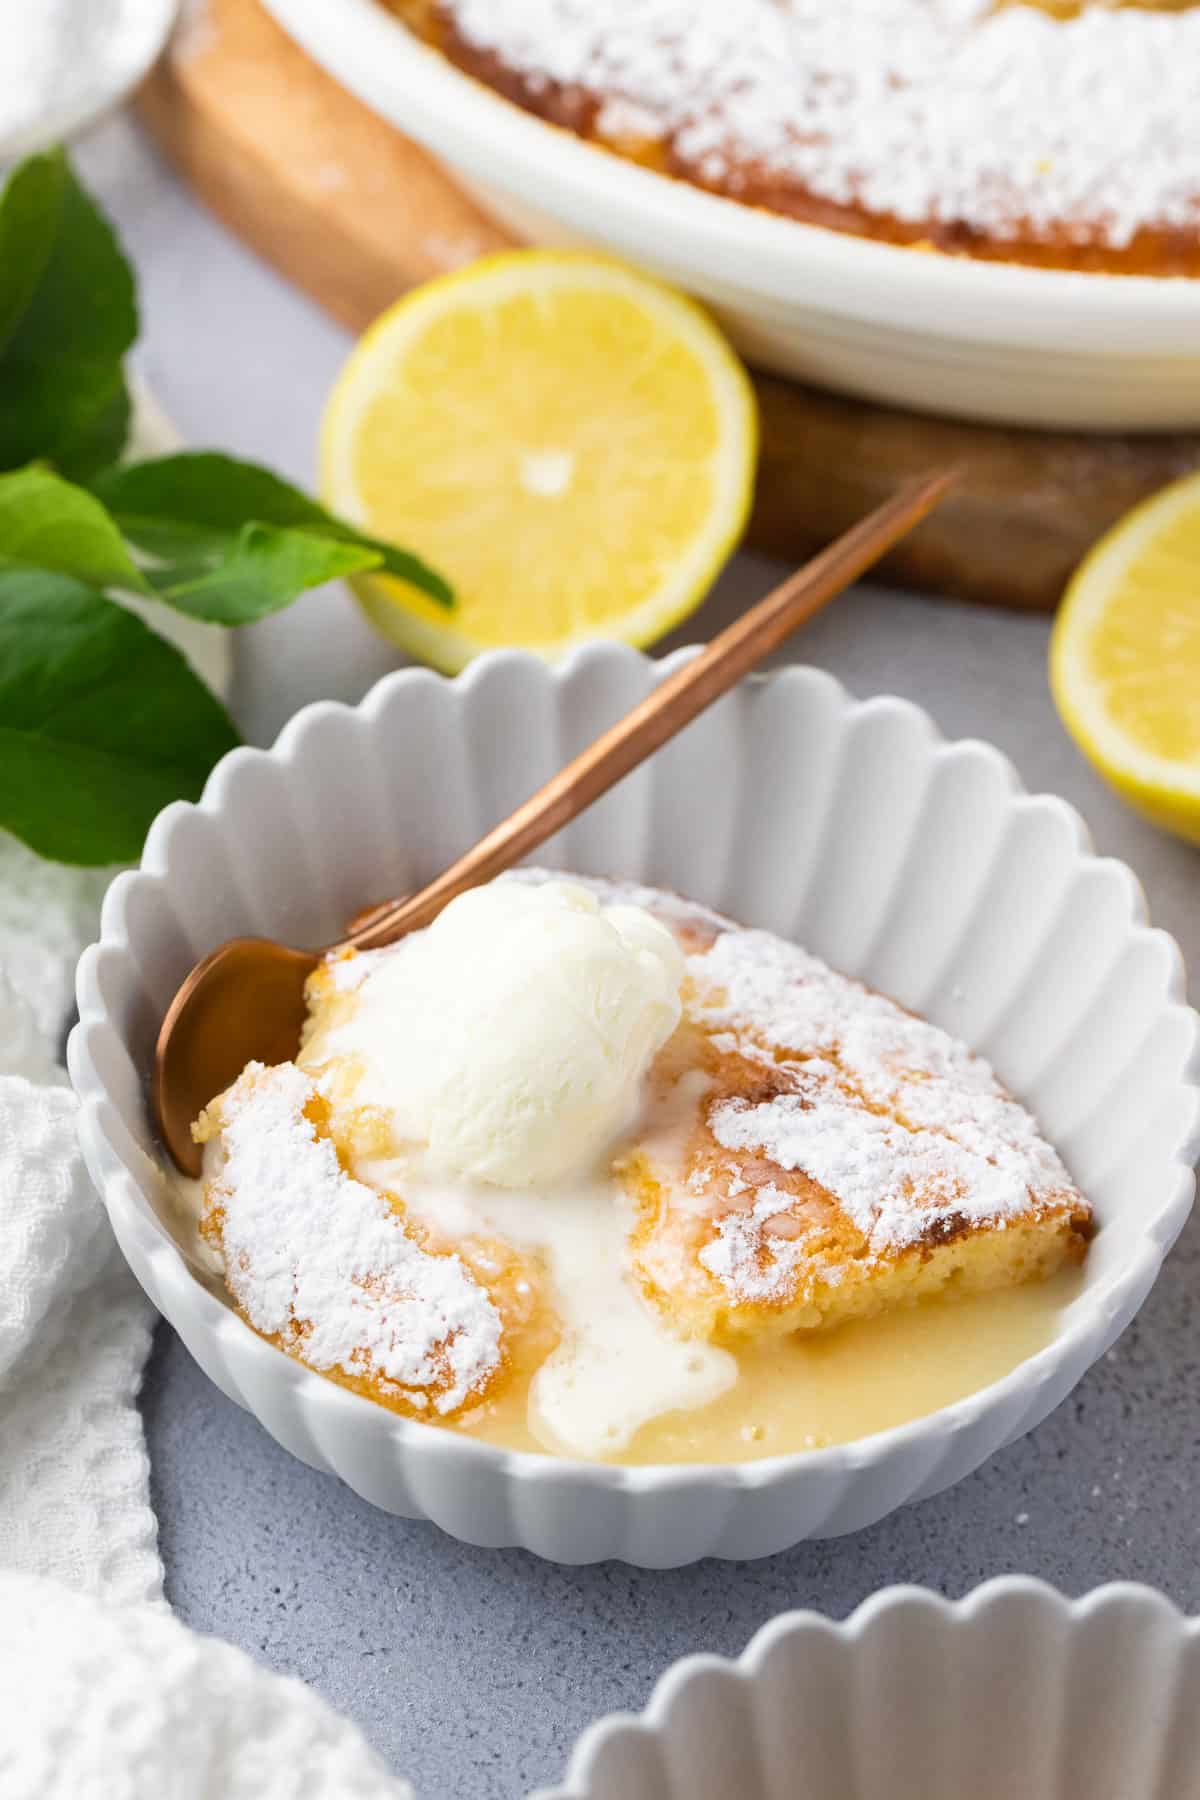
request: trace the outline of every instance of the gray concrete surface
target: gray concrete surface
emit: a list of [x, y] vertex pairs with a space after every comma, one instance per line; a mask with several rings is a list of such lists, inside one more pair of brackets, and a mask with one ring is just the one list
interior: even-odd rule
[[[757, 1627], [786, 1607], [813, 1606], [839, 1617], [883, 1584], [914, 1580], [956, 1595], [997, 1572], [1031, 1571], [1075, 1593], [1114, 1577], [1144, 1580], [1200, 1612], [1200, 1363], [1194, 1299], [1200, 1277], [1200, 1224], [1192, 1224], [1137, 1323], [1053, 1418], [957, 1489], [850, 1539], [806, 1546], [767, 1562], [648, 1574], [613, 1565], [575, 1571], [458, 1545], [430, 1526], [392, 1520], [293, 1460], [205, 1380], [168, 1328], [160, 1327], [142, 1398], [170, 1600], [186, 1623], [236, 1642], [275, 1668], [303, 1677], [354, 1718], [425, 1800], [511, 1800], [560, 1774], [575, 1736], [597, 1713], [641, 1705], [665, 1665], [692, 1650], [737, 1653]], [[85, 146], [84, 170], [115, 215], [142, 272], [145, 374], [188, 439], [260, 456], [310, 481], [320, 402], [345, 350], [345, 338], [196, 209], [120, 120]], [[1142, 877], [1156, 921], [1172, 931], [1200, 972], [1200, 854], [1165, 839], [1122, 807], [1080, 761], [1055, 719], [1044, 681], [1047, 623], [862, 589], [806, 631], [792, 653], [835, 671], [855, 692], [898, 691], [927, 707], [948, 734], [989, 737], [1009, 753], [1029, 787], [1062, 792], [1084, 812], [1102, 849], [1127, 859]], [[296, 706], [320, 694], [355, 699], [391, 662], [342, 594], [324, 591], [244, 636], [234, 703], [248, 735], [266, 741]], [[771, 564], [740, 557], [686, 636], [705, 636], [773, 577]]]

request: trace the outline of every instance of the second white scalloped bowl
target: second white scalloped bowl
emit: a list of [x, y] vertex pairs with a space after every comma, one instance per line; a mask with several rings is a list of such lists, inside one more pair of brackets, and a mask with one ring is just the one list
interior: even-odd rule
[[796, 667], [742, 685], [538, 854], [544, 864], [669, 887], [800, 942], [964, 1037], [1034, 1109], [1096, 1207], [1101, 1228], [1088, 1254], [1085, 1284], [1049, 1346], [1001, 1381], [922, 1420], [847, 1445], [732, 1467], [613, 1467], [503, 1451], [392, 1414], [307, 1370], [256, 1335], [188, 1263], [186, 1239], [174, 1236], [145, 1090], [157, 1026], [178, 982], [198, 958], [229, 935], [259, 932], [299, 944], [330, 941], [363, 903], [416, 887], [467, 846], [676, 665], [598, 643], [553, 669], [517, 652], [484, 656], [453, 683], [416, 669], [386, 677], [355, 710], [323, 702], [298, 714], [271, 751], [237, 750], [217, 767], [199, 804], [171, 806], [151, 829], [140, 870], [116, 879], [104, 904], [100, 942], [83, 956], [78, 975], [79, 1022], [68, 1046], [84, 1152], [133, 1271], [213, 1380], [291, 1451], [391, 1512], [426, 1517], [476, 1545], [518, 1545], [568, 1563], [618, 1557], [645, 1566], [676, 1566], [709, 1555], [743, 1559], [872, 1524], [896, 1507], [955, 1483], [1054, 1408], [1137, 1312], [1189, 1211], [1200, 1128], [1200, 1022], [1184, 1003], [1181, 961], [1172, 939], [1146, 926], [1141, 891], [1127, 867], [1092, 855], [1081, 820], [1062, 800], [1025, 795], [1003, 756], [979, 742], [945, 743], [922, 711], [896, 698], [855, 701], [827, 674]]
[[532, 1800], [848, 1800], [1094, 1800], [1194, 1800], [1200, 1749], [1200, 1621], [1184, 1619], [1160, 1594], [1133, 1584], [1110, 1584], [1073, 1603], [1038, 1581], [1008, 1576], [985, 1584], [956, 1605], [917, 1587], [880, 1591], [840, 1625], [812, 1612], [785, 1614], [764, 1627], [736, 1663], [712, 1656], [687, 1657], [665, 1673], [643, 1715], [612, 1715], [592, 1726], [578, 1744], [565, 1785]]

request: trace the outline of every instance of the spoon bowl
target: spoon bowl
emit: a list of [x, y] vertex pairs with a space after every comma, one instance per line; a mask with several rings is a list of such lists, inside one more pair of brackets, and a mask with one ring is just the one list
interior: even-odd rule
[[304, 987], [322, 953], [297, 950], [268, 939], [241, 936], [221, 945], [197, 965], [173, 1000], [161, 1027], [153, 1077], [153, 1101], [163, 1139], [180, 1171], [194, 1178], [201, 1174], [201, 1148], [192, 1137], [191, 1125], [208, 1101], [226, 1089], [252, 1059], [271, 1064], [294, 1058], [305, 1016]]

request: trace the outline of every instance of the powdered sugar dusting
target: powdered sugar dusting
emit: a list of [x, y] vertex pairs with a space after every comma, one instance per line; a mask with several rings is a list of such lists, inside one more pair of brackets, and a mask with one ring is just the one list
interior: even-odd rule
[[1000, 240], [1065, 234], [1069, 242], [1126, 246], [1142, 227], [1194, 229], [1200, 219], [1200, 10], [1162, 12], [1093, 5], [1063, 20], [1026, 5], [994, 6], [988, 0], [623, 0], [443, 0], [461, 38], [523, 74], [534, 92], [549, 85], [600, 96], [599, 132], [617, 142], [635, 125], [638, 136], [664, 141], [699, 177], [736, 195], [746, 165], [826, 200], [915, 224], [964, 225]]
[[216, 1224], [215, 1207], [223, 1213], [219, 1229], [229, 1288], [255, 1328], [302, 1348], [304, 1360], [313, 1367], [381, 1377], [398, 1385], [408, 1403], [447, 1413], [462, 1405], [499, 1365], [501, 1320], [494, 1303], [457, 1256], [430, 1256], [409, 1237], [384, 1196], [344, 1172], [331, 1139], [319, 1137], [303, 1111], [319, 1094], [311, 1079], [291, 1063], [268, 1069], [253, 1062], [219, 1103], [224, 1162], [208, 1186], [207, 1216]]
[[[794, 1206], [794, 1198], [770, 1184], [758, 1188], [752, 1208], [729, 1213], [719, 1221], [715, 1238], [699, 1252], [699, 1262], [742, 1301], [767, 1303], [790, 1296], [811, 1255], [811, 1233], [802, 1229], [796, 1237], [780, 1236], [770, 1230], [773, 1222]], [[745, 1190], [746, 1184], [733, 1177], [726, 1191], [731, 1198]], [[836, 1279], [839, 1270], [824, 1270], [824, 1280]]]
[[[774, 1092], [764, 1100], [729, 1098], [712, 1106], [707, 1122], [722, 1148], [763, 1156], [782, 1170], [802, 1172], [833, 1197], [876, 1255], [939, 1239], [966, 1225], [1001, 1227], [1035, 1207], [1075, 1197], [1068, 1173], [1029, 1113], [1006, 1094], [986, 1062], [938, 1028], [834, 971], [804, 951], [762, 931], [724, 932], [707, 951], [688, 959], [693, 992], [687, 1011], [713, 1032], [717, 1044], [769, 1069]], [[766, 1297], [786, 1286], [803, 1255], [804, 1223], [794, 1241], [765, 1230], [774, 1216], [797, 1205], [794, 1198], [761, 1188], [752, 1211], [737, 1209], [719, 1220], [716, 1240], [701, 1254], [706, 1266], [742, 1297]]]

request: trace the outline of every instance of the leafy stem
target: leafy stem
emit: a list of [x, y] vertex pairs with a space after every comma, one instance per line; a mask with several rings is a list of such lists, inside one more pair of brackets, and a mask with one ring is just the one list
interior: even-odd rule
[[406, 582], [440, 605], [453, 606], [452, 590], [416, 554], [361, 532], [264, 467], [206, 450], [122, 465], [131, 409], [123, 362], [138, 329], [135, 279], [113, 229], [58, 151], [31, 157], [15, 169], [0, 193], [0, 721], [0, 824], [49, 857], [84, 864], [133, 859], [154, 814], [172, 799], [195, 797], [213, 763], [239, 740], [232, 722], [183, 657], [113, 597], [132, 593], [218, 626], [242, 626], [284, 608], [304, 590], [373, 568]]

